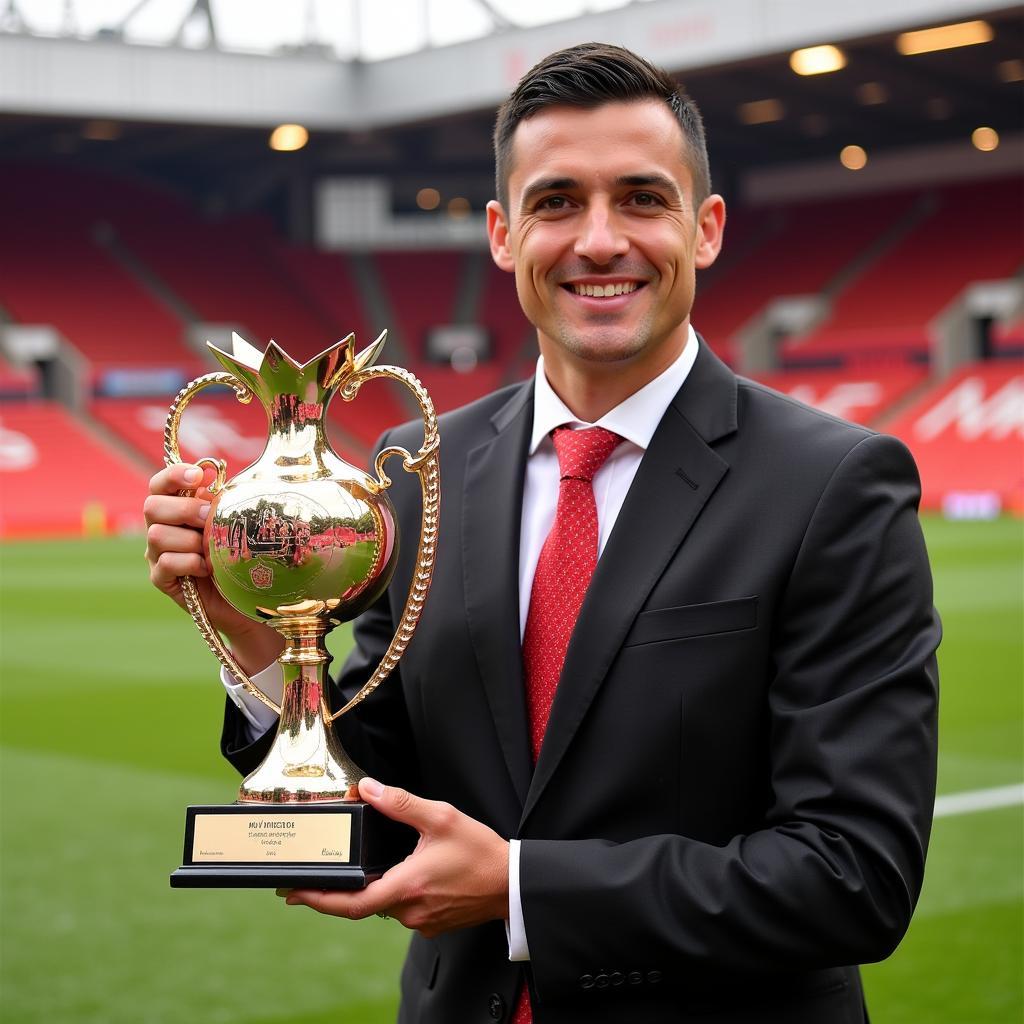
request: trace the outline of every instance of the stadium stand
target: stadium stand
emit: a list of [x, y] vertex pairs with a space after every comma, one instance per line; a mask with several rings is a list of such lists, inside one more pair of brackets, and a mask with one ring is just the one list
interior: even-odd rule
[[[167, 366], [188, 377], [208, 368], [183, 340], [189, 320], [234, 325], [256, 346], [273, 336], [298, 358], [306, 358], [353, 330], [360, 348], [374, 339], [382, 310], [392, 318], [399, 345], [385, 351], [384, 361], [404, 363], [422, 379], [441, 413], [531, 372], [537, 351], [510, 276], [495, 268], [483, 251], [381, 251], [359, 258], [284, 242], [265, 216], [213, 220], [161, 187], [76, 168], [17, 163], [6, 168], [0, 208], [11, 243], [0, 247], [0, 304], [15, 321], [51, 323], [86, 357], [95, 375]], [[1022, 192], [1015, 180], [935, 189], [927, 206], [910, 192], [736, 210], [729, 224], [729, 250], [700, 289], [693, 323], [719, 353], [733, 361], [737, 336], [779, 296], [836, 294], [828, 320], [810, 335], [783, 343], [784, 370], [756, 375], [761, 382], [836, 415], [900, 431], [923, 463], [929, 507], [940, 507], [948, 494], [972, 493], [991, 477], [1002, 507], [1021, 507], [1020, 484], [1011, 481], [1006, 443], [983, 432], [969, 442], [961, 434], [976, 422], [1004, 423], [1007, 395], [1019, 395], [1011, 365], [978, 365], [933, 388], [928, 383], [929, 324], [974, 280], [1004, 280], [1019, 271], [1023, 254], [1017, 230]], [[265, 437], [261, 411], [224, 397], [196, 403], [186, 416], [182, 445], [187, 456], [222, 455], [238, 469], [257, 455]], [[416, 415], [400, 385], [373, 380], [352, 404], [336, 399], [329, 413], [335, 447], [355, 466], [366, 467], [370, 447], [385, 429]], [[154, 467], [160, 464], [168, 396], [108, 398], [98, 389], [88, 413]], [[0, 396], [26, 405], [18, 415], [37, 417], [18, 427], [5, 411], [5, 438], [23, 435], [40, 451], [65, 423], [80, 448], [83, 426], [51, 404], [30, 401], [40, 393], [40, 374], [0, 361]], [[425, 343], [433, 327], [472, 322], [486, 329], [492, 356], [463, 371], [429, 360]], [[1010, 357], [1024, 348], [1024, 318], [990, 324], [989, 352]], [[934, 407], [962, 425], [946, 431], [952, 442], [923, 438], [914, 424]], [[116, 529], [136, 511], [104, 501], [103, 523]], [[83, 506], [72, 501], [63, 519], [65, 529], [80, 530]], [[377, 302], [361, 287], [367, 271], [375, 276]], [[0, 526], [3, 533], [23, 528], [7, 519]]]
[[994, 355], [1003, 356], [1024, 356], [1024, 313], [1022, 315], [1008, 322], [992, 324], [990, 338], [990, 345]]
[[438, 251], [375, 252], [372, 261], [392, 311], [395, 315], [405, 350], [413, 361], [426, 359], [426, 336], [433, 326], [453, 324], [456, 319], [456, 303], [462, 268], [467, 256], [461, 252]]
[[514, 276], [501, 270], [487, 257], [486, 268], [480, 303], [476, 319], [487, 330], [492, 341], [494, 358], [507, 367], [525, 356], [532, 366], [537, 354], [535, 332], [523, 314], [517, 298]]
[[146, 493], [148, 475], [118, 452], [102, 442], [60, 405], [46, 401], [7, 403], [0, 414], [0, 488], [5, 496], [0, 504], [0, 537], [113, 532], [142, 529], [141, 496]]
[[310, 358], [337, 337], [339, 329], [316, 309], [309, 307], [284, 281], [268, 255], [275, 247], [275, 237], [268, 220], [255, 216], [215, 222], [202, 219], [185, 204], [166, 197], [164, 204], [156, 204], [145, 220], [123, 215], [117, 218], [117, 227], [131, 250], [204, 322], [237, 325], [244, 337], [258, 348], [273, 338], [297, 358]]
[[[786, 365], [855, 361], [874, 358], [928, 360], [931, 322], [951, 304], [970, 282], [1007, 279], [1019, 272], [1024, 261], [1020, 227], [1024, 220], [1024, 194], [1018, 178], [1004, 180], [949, 187], [935, 191], [933, 210], [844, 288], [835, 300], [829, 319], [807, 337], [789, 339], [782, 348]], [[865, 216], [875, 198], [862, 199]]]
[[343, 254], [324, 252], [311, 247], [288, 244], [272, 238], [270, 250], [287, 282], [310, 307], [319, 311], [324, 319], [343, 334], [354, 333], [358, 347], [364, 347], [380, 333], [369, 320], [346, 258]]
[[[267, 433], [265, 413], [256, 400], [245, 407], [228, 394], [217, 396], [210, 392], [191, 404], [182, 418], [179, 440], [183, 456], [187, 458], [215, 457], [227, 459], [230, 474], [235, 473], [255, 460], [265, 448]], [[90, 403], [90, 414], [141, 455], [154, 470], [163, 463], [163, 437], [169, 402], [157, 399], [121, 399], [99, 398]], [[330, 431], [332, 443], [339, 455], [357, 467], [366, 468], [369, 453], [367, 448], [335, 429]]]
[[36, 370], [14, 365], [9, 362], [0, 353], [0, 398], [5, 399], [38, 397], [40, 389], [39, 375]]
[[730, 247], [736, 244], [739, 254], [716, 274], [713, 267], [707, 285], [699, 290], [693, 313], [694, 323], [714, 348], [730, 362], [735, 362], [734, 345], [737, 333], [754, 318], [765, 311], [773, 299], [785, 296], [815, 296], [827, 291], [840, 276], [851, 271], [891, 229], [911, 212], [914, 197], [906, 193], [878, 197], [820, 201], [749, 211], [737, 218], [735, 236], [731, 220], [725, 232]]
[[201, 362], [183, 343], [183, 322], [138, 282], [99, 240], [107, 224], [128, 208], [141, 217], [141, 207], [124, 207], [139, 193], [133, 186], [83, 171], [70, 172], [42, 165], [10, 165], [4, 169], [4, 188], [0, 190], [0, 216], [4, 225], [4, 243], [0, 248], [0, 303], [16, 322], [52, 324], [97, 370], [106, 367], [168, 366], [199, 367]]
[[883, 423], [885, 431], [901, 438], [914, 453], [923, 480], [922, 507], [954, 514], [976, 514], [987, 509], [1024, 513], [1024, 460], [1021, 453], [1024, 436], [1024, 362], [1017, 360], [983, 361], [966, 366], [930, 390], [899, 415]]
[[924, 368], [909, 366], [872, 366], [858, 368], [854, 371], [829, 369], [780, 371], [754, 375], [759, 382], [832, 415], [872, 427], [880, 416], [926, 382], [927, 376]]

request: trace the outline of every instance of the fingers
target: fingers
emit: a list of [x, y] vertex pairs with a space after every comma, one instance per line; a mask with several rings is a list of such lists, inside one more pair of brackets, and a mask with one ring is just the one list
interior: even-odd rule
[[201, 530], [204, 525], [210, 509], [210, 502], [200, 497], [179, 497], [175, 495], [150, 494], [144, 501], [143, 510], [147, 526], [158, 524], [167, 524], [175, 526], [185, 526]]
[[[386, 875], [362, 890], [330, 892], [315, 890], [295, 889], [284, 893], [286, 904], [290, 906], [302, 905], [313, 909], [322, 914], [354, 920], [361, 920], [395, 907], [401, 898]], [[400, 921], [400, 915], [396, 912], [391, 915]]]
[[173, 495], [182, 490], [193, 489], [202, 482], [204, 475], [203, 468], [194, 465], [181, 463], [168, 467], [156, 473], [150, 480], [149, 493]]
[[452, 825], [459, 813], [450, 804], [429, 800], [416, 796], [401, 788], [384, 786], [376, 780], [365, 776], [358, 784], [361, 798], [391, 819], [406, 823], [422, 834], [440, 832]]
[[178, 577], [187, 576], [203, 578], [210, 575], [202, 555], [173, 552], [165, 552], [154, 562], [150, 562], [150, 579], [154, 586], [166, 593], [173, 594], [178, 590]]

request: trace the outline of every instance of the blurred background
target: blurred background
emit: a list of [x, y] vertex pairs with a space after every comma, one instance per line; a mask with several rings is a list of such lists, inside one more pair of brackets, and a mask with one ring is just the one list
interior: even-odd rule
[[[393, 922], [324, 920], [262, 892], [170, 891], [166, 877], [180, 862], [185, 804], [231, 801], [238, 783], [217, 752], [222, 696], [215, 665], [189, 619], [148, 587], [141, 508], [149, 476], [161, 465], [164, 416], [177, 389], [213, 366], [204, 342], [226, 345], [235, 330], [261, 349], [270, 338], [304, 359], [354, 330], [361, 347], [388, 328], [384, 360], [414, 369], [443, 411], [532, 373], [537, 347], [508, 277], [490, 263], [483, 208], [494, 193], [490, 137], [496, 107], [531, 64], [557, 48], [590, 39], [624, 44], [677, 75], [705, 113], [714, 184], [730, 209], [723, 256], [699, 281], [693, 325], [733, 368], [825, 410], [901, 437], [914, 452], [923, 477], [923, 516], [944, 624], [941, 785], [927, 882], [911, 932], [892, 959], [865, 972], [874, 1024], [1012, 1022], [1024, 1014], [1024, 530], [1024, 10], [1018, 5], [948, 0], [823, 4], [808, 0], [141, 0], [0, 0], [0, 972], [0, 1020], [16, 1022], [233, 1022], [361, 1024], [393, 1020], [405, 933]], [[262, 413], [210, 392], [188, 409], [181, 434], [185, 456], [219, 455], [237, 472], [263, 449]], [[415, 415], [402, 390], [376, 385], [330, 411], [336, 449], [360, 466], [383, 428]], [[341, 629], [330, 640], [338, 658], [350, 641]]]

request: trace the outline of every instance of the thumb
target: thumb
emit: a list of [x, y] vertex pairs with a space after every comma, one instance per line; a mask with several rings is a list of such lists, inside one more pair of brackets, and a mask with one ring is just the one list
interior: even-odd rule
[[362, 799], [389, 818], [408, 824], [421, 833], [429, 831], [439, 823], [437, 809], [444, 806], [417, 796], [399, 787], [385, 786], [373, 778], [365, 777], [359, 781], [359, 792]]

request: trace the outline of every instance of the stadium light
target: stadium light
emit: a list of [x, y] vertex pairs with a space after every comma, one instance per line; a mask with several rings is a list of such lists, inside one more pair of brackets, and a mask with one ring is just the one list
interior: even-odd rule
[[439, 206], [441, 197], [437, 188], [422, 188], [417, 192], [416, 199], [417, 206], [421, 209], [427, 211], [434, 210]]
[[972, 133], [971, 140], [975, 148], [983, 152], [989, 152], [994, 150], [998, 147], [1000, 142], [998, 133], [995, 129], [985, 126], [977, 127]]
[[463, 219], [469, 216], [471, 209], [471, 205], [465, 197], [457, 196], [448, 201], [447, 208], [448, 214], [454, 219]]
[[867, 154], [863, 147], [856, 145], [847, 145], [841, 150], [840, 157], [840, 161], [845, 168], [855, 171], [862, 169], [866, 164], [868, 160]]
[[833, 72], [842, 69], [847, 63], [845, 54], [840, 48], [829, 44], [799, 49], [791, 53], [789, 62], [792, 70], [799, 75], [806, 76]]
[[863, 105], [867, 106], [884, 104], [888, 101], [889, 95], [888, 90], [883, 83], [875, 81], [871, 81], [860, 84], [857, 89], [857, 97], [859, 102]]
[[897, 51], [902, 55], [915, 55], [942, 50], [990, 42], [994, 37], [994, 32], [990, 24], [982, 20], [975, 20], [902, 33], [897, 37], [896, 44]]
[[1001, 61], [998, 63], [996, 69], [998, 78], [1005, 83], [1012, 83], [1024, 81], [1024, 61], [1018, 58]]
[[779, 99], [765, 99], [740, 104], [737, 110], [737, 115], [740, 122], [746, 125], [753, 125], [776, 122], [782, 120], [784, 116], [784, 107]]
[[108, 120], [89, 120], [83, 125], [81, 131], [82, 138], [92, 141], [115, 141], [121, 137], [122, 133], [121, 125], [116, 122]]
[[300, 150], [307, 144], [309, 136], [306, 128], [297, 124], [281, 124], [274, 129], [269, 138], [269, 147], [273, 150], [283, 152], [290, 152]]

